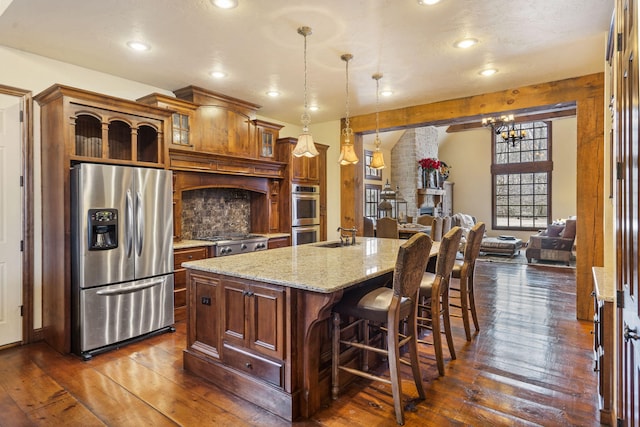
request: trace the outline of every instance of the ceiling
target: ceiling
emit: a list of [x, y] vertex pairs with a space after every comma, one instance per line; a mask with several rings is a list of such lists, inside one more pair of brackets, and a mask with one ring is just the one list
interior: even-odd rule
[[[376, 86], [372, 74], [383, 73], [379, 88], [393, 90], [391, 97], [380, 97], [379, 108], [385, 110], [484, 93], [603, 71], [605, 44], [613, 7], [612, 0], [444, 0], [433, 6], [420, 5], [416, 0], [239, 0], [239, 6], [230, 10], [217, 9], [207, 0], [112, 0], [108, 1], [72, 0], [0, 0], [0, 39], [0, 44], [171, 91], [191, 84], [260, 105], [261, 116], [298, 125], [303, 109], [304, 82], [303, 37], [296, 32], [299, 26], [311, 26], [312, 34], [307, 37], [308, 91], [309, 104], [318, 104], [319, 110], [311, 113], [311, 125], [345, 117], [345, 62], [339, 58], [344, 53], [354, 54], [349, 66], [350, 115], [370, 114], [376, 110]], [[151, 50], [142, 53], [130, 50], [125, 44], [133, 39], [151, 44]], [[475, 37], [480, 43], [469, 49], [454, 48], [454, 42], [465, 37]], [[496, 67], [499, 73], [483, 78], [478, 72], [487, 67]], [[229, 76], [217, 81], [208, 74], [214, 70], [222, 70]], [[271, 98], [265, 93], [272, 88], [282, 93], [278, 98]]]

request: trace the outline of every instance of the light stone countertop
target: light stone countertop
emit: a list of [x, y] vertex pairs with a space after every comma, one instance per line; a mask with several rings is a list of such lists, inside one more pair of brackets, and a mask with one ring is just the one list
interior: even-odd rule
[[592, 271], [594, 282], [594, 287], [597, 299], [609, 302], [615, 302], [615, 278], [613, 272], [603, 267], [596, 267], [592, 267]]
[[[322, 293], [331, 293], [393, 271], [399, 247], [408, 240], [365, 238], [357, 238], [357, 245], [333, 248], [319, 247], [329, 242], [321, 242], [280, 248], [237, 255], [185, 262], [181, 265], [189, 269], [225, 275]], [[436, 254], [440, 243], [434, 242], [430, 255]]]

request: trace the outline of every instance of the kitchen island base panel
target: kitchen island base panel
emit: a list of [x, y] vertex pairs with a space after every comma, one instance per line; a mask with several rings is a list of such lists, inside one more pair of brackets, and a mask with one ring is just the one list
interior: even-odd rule
[[261, 407], [289, 421], [293, 421], [300, 417], [299, 409], [300, 403], [300, 393], [289, 393], [260, 381], [256, 381], [254, 377], [241, 372], [186, 349], [183, 354], [184, 370], [204, 378], [219, 387]]

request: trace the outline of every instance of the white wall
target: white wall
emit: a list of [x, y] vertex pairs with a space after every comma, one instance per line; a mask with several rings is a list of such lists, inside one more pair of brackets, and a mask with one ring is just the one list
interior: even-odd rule
[[[439, 146], [438, 157], [451, 166], [449, 180], [455, 183], [453, 200], [454, 212], [467, 213], [486, 223], [488, 236], [504, 234], [503, 230], [491, 230], [491, 207], [492, 203], [491, 180], [491, 137], [490, 130], [485, 128], [459, 132], [446, 133], [446, 127], [440, 127], [439, 132]], [[552, 176], [552, 218], [563, 218], [576, 214], [577, 124], [575, 117], [552, 120], [552, 158], [554, 165]], [[518, 232], [510, 231], [509, 234], [516, 235], [526, 242], [532, 231]]]

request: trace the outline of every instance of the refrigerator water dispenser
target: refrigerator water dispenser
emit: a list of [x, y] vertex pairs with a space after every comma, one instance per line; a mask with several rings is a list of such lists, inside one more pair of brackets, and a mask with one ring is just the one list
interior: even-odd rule
[[89, 228], [89, 250], [104, 250], [113, 249], [118, 247], [118, 237], [117, 233], [118, 227], [118, 214], [117, 209], [89, 209], [88, 214]]

